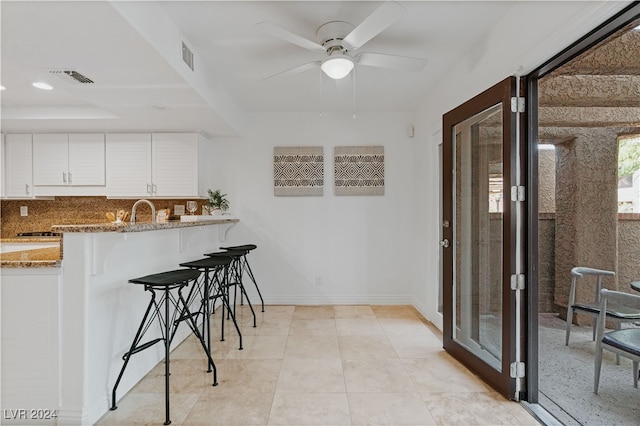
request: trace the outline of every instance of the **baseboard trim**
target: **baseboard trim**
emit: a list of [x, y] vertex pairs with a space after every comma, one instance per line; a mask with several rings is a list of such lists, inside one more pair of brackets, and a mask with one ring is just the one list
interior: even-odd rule
[[292, 295], [288, 296], [264, 297], [265, 304], [276, 305], [371, 305], [412, 305], [412, 296], [406, 295], [369, 295], [365, 296], [359, 295], [348, 296], [342, 295]]

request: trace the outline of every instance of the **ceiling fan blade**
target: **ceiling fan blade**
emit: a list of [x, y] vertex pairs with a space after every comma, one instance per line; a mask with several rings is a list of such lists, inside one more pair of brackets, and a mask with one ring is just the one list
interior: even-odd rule
[[425, 67], [427, 60], [419, 58], [372, 53], [361, 53], [355, 56], [358, 63], [362, 65], [384, 68], [408, 71], [420, 71]]
[[383, 31], [398, 20], [406, 11], [404, 7], [398, 3], [393, 1], [386, 1], [355, 28], [344, 38], [344, 41], [356, 49], [362, 46], [374, 37]]
[[264, 33], [309, 50], [319, 52], [326, 53], [325, 49], [322, 45], [295, 34], [284, 29], [267, 22], [262, 22], [255, 25], [254, 27]]
[[293, 75], [319, 66], [321, 62], [319, 61], [315, 61], [299, 65], [294, 67], [277, 73], [263, 78], [259, 81], [264, 81], [276, 77], [289, 75]]

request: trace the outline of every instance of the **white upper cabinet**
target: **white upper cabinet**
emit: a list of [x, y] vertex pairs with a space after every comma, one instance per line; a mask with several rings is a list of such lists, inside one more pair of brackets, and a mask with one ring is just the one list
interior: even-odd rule
[[76, 186], [104, 186], [106, 181], [105, 174], [105, 134], [69, 134], [69, 184]]
[[163, 133], [159, 134], [153, 133], [152, 138], [152, 171], [154, 196], [161, 197], [198, 197], [198, 135], [194, 133]]
[[152, 197], [151, 152], [151, 134], [107, 134], [106, 139], [107, 197]]
[[33, 134], [33, 154], [34, 182], [36, 195], [105, 195], [105, 145], [104, 134]]
[[32, 134], [7, 134], [5, 138], [4, 153], [4, 187], [5, 191], [4, 195], [8, 198], [20, 198], [25, 199], [34, 197], [33, 187], [32, 148]]
[[199, 135], [194, 133], [156, 133], [152, 134], [107, 134], [106, 138], [107, 190], [107, 195], [112, 198], [121, 197], [144, 197], [185, 198], [198, 197], [199, 167], [198, 168]]
[[34, 185], [62, 186], [67, 185], [69, 169], [68, 164], [68, 134], [35, 134], [33, 137], [33, 145]]

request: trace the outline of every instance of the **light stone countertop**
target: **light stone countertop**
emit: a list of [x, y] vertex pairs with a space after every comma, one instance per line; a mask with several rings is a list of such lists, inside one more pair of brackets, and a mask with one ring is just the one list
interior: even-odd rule
[[213, 219], [213, 215], [211, 220], [202, 220], [189, 222], [177, 221], [170, 221], [162, 223], [141, 222], [132, 224], [130, 223], [107, 223], [91, 224], [69, 225], [54, 225], [50, 228], [55, 232], [66, 233], [87, 233], [110, 232], [137, 232], [199, 226], [224, 224], [229, 223], [238, 223], [239, 219], [232, 217], [226, 218], [222, 217]]
[[[178, 221], [171, 221], [163, 223], [152, 223], [148, 222], [134, 223], [109, 223], [70, 225], [55, 225], [51, 227], [54, 232], [69, 233], [132, 232], [138, 232], [211, 225], [232, 224], [239, 222], [235, 216], [214, 218], [210, 220], [201, 220], [188, 222]], [[62, 243], [60, 247], [15, 251], [0, 254], [0, 268], [35, 268], [60, 267], [62, 258]], [[60, 237], [1, 238], [0, 242], [11, 243], [42, 242], [52, 242], [61, 241]]]
[[45, 268], [52, 267], [59, 268], [61, 264], [61, 249], [58, 247], [49, 247], [51, 248], [46, 248], [8, 252], [0, 254], [0, 267], [5, 268]]

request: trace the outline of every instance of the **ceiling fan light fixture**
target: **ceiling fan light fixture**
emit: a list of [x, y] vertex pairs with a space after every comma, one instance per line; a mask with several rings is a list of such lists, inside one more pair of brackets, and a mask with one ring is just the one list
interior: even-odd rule
[[345, 77], [353, 70], [354, 66], [354, 61], [348, 56], [343, 54], [339, 55], [331, 56], [322, 62], [321, 67], [322, 71], [329, 77], [336, 80], [341, 79]]
[[50, 85], [44, 82], [38, 81], [39, 82], [34, 82], [33, 81], [32, 86], [42, 90], [53, 90], [53, 87]]

